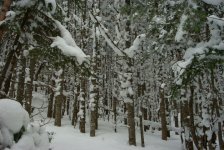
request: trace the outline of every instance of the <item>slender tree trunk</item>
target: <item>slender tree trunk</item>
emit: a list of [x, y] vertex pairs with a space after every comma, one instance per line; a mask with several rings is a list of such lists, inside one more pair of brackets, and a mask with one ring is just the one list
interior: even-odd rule
[[[220, 150], [224, 150], [224, 144], [222, 136], [222, 124], [219, 120], [218, 125], [218, 136], [219, 146]], [[216, 101], [216, 106], [215, 104], [217, 117], [218, 118], [222, 117], [220, 116], [219, 107], [217, 100]]]
[[19, 79], [17, 87], [17, 95], [16, 97], [17, 101], [21, 103], [21, 105], [23, 105], [23, 101], [25, 96], [24, 94], [25, 80], [25, 75], [26, 63], [26, 59], [22, 54], [21, 56], [19, 66], [19, 75], [18, 77]]
[[[140, 116], [139, 115], [140, 123], [140, 127], [141, 141], [141, 146], [144, 147], [145, 147], [144, 138], [144, 132], [143, 127], [144, 129], [143, 122], [143, 117], [142, 112]], [[143, 109], [142, 107], [141, 110]]]
[[91, 113], [90, 128], [90, 136], [93, 137], [95, 136], [96, 124], [96, 102], [98, 91], [97, 79], [93, 77], [92, 78], [91, 80], [92, 88], [90, 92], [90, 105], [91, 103], [90, 107]]
[[114, 97], [113, 102], [113, 106], [114, 120], [114, 131], [117, 132], [117, 108], [116, 110], [117, 104], [117, 99], [118, 98]]
[[[169, 103], [167, 98], [164, 99], [165, 101], [166, 115], [166, 120], [171, 120], [170, 119], [170, 117], [168, 111], [169, 113]], [[167, 128], [167, 137], [170, 137], [170, 132]], [[167, 121], [167, 125], [169, 125], [169, 122]]]
[[78, 98], [80, 94], [80, 86], [81, 85], [77, 84], [75, 95], [73, 106], [73, 114], [72, 121], [72, 125], [74, 125], [74, 128], [76, 126], [78, 117], [77, 115], [79, 110], [78, 109]]
[[53, 113], [54, 99], [54, 92], [53, 87], [55, 87], [54, 75], [53, 73], [51, 80], [50, 78], [51, 82], [50, 80], [51, 84], [50, 82], [49, 93], [48, 106], [47, 117], [52, 118], [53, 117]]
[[86, 91], [86, 87], [85, 89], [86, 82], [85, 79], [86, 81], [85, 77], [82, 77], [81, 80], [81, 84], [80, 99], [80, 112], [81, 110], [80, 119], [80, 127], [79, 125], [80, 131], [81, 133], [85, 133], [85, 104], [86, 106], [85, 102], [86, 94], [85, 95]]
[[184, 136], [185, 145], [186, 149], [189, 150], [193, 150], [193, 144], [190, 133], [190, 127], [189, 123], [190, 123], [188, 116], [189, 116], [189, 111], [188, 107], [189, 105], [187, 101], [185, 100], [183, 103], [182, 111], [183, 115], [182, 113], [183, 124], [181, 125], [183, 125], [185, 137]]
[[[212, 101], [213, 101], [213, 105], [218, 119], [219, 118], [221, 117], [219, 110], [220, 109], [218, 99], [219, 101], [218, 96], [217, 90], [215, 86], [215, 82], [214, 71], [212, 67], [211, 69], [211, 87], [214, 94], [214, 97]], [[220, 150], [223, 150], [224, 148], [224, 144], [222, 136], [222, 126], [221, 121], [218, 120], [218, 136], [219, 146]], [[216, 140], [216, 136], [214, 136], [214, 138], [213, 142], [210, 143], [214, 144]]]
[[9, 98], [15, 98], [15, 92], [16, 88], [15, 90], [16, 76], [16, 68], [14, 68], [14, 70], [12, 74], [12, 80], [10, 86], [9, 94]]
[[[60, 94], [55, 97], [55, 126], [59, 126], [59, 127], [61, 126], [62, 110], [62, 105], [64, 97], [63, 93], [64, 87], [64, 70], [63, 70], [62, 69], [62, 73], [59, 77], [60, 79], [61, 77], [61, 79], [60, 83], [57, 83], [56, 86], [60, 86], [60, 91], [56, 91], [56, 92], [60, 92]], [[63, 68], [64, 69], [64, 66]]]
[[27, 81], [26, 92], [26, 102], [25, 106], [27, 111], [29, 114], [29, 116], [32, 112], [32, 98], [33, 84], [33, 80], [35, 69], [36, 60], [35, 56], [31, 56], [30, 63], [29, 72], [29, 76], [30, 80]]
[[134, 112], [134, 102], [132, 103], [127, 103], [128, 111], [128, 122], [129, 130], [128, 128], [129, 134], [129, 145], [135, 145], [136, 147], [136, 142], [135, 127]]
[[194, 143], [197, 148], [199, 148], [197, 136], [196, 137], [195, 131], [196, 131], [194, 123], [194, 111], [193, 107], [194, 109], [193, 105], [194, 101], [193, 103], [194, 99], [194, 87], [192, 86], [190, 86], [190, 93], [189, 108], [189, 115], [190, 117], [189, 122], [192, 138]]
[[164, 93], [164, 89], [160, 88], [160, 114], [161, 120], [162, 134], [162, 140], [167, 140], [167, 129], [168, 131], [167, 126], [166, 115], [165, 102]]

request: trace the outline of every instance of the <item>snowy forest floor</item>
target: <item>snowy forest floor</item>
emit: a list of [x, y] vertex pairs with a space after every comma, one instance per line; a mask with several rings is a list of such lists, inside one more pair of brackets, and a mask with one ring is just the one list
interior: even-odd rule
[[51, 142], [51, 146], [52, 150], [91, 150], [138, 150], [142, 149], [153, 150], [182, 150], [181, 145], [180, 138], [172, 132], [170, 138], [166, 141], [161, 140], [161, 132], [150, 133], [152, 132], [145, 132], [145, 148], [141, 148], [140, 139], [139, 129], [137, 127], [136, 136], [137, 146], [128, 146], [128, 132], [127, 127], [118, 127], [117, 134], [113, 130], [113, 125], [109, 122], [101, 120], [99, 122], [99, 128], [96, 132], [96, 137], [89, 137], [89, 123], [86, 124], [86, 133], [84, 134], [79, 132], [78, 125], [75, 129], [71, 124], [70, 121], [66, 115], [62, 121], [62, 127], [57, 127], [52, 124], [46, 125], [46, 131], [54, 133], [53, 138]]
[[41, 121], [46, 123], [45, 128], [46, 126], [46, 131], [53, 134], [50, 146], [52, 150], [182, 150], [181, 142], [180, 140], [180, 136], [175, 134], [174, 132], [171, 132], [171, 137], [166, 141], [161, 140], [161, 132], [157, 131], [153, 133], [150, 131], [144, 132], [145, 144], [145, 148], [141, 147], [140, 131], [138, 127], [136, 127], [136, 138], [137, 146], [129, 146], [128, 141], [128, 129], [126, 126], [118, 125], [117, 128], [117, 133], [114, 132], [114, 124], [105, 120], [101, 118], [99, 120], [99, 126], [95, 137], [90, 137], [89, 132], [89, 121], [87, 117], [86, 122], [86, 133], [80, 133], [78, 122], [75, 128], [71, 125], [71, 121], [67, 115], [62, 117], [62, 126], [58, 127], [54, 126], [54, 119], [46, 118], [47, 104], [47, 98], [42, 94], [38, 93], [34, 93], [33, 98], [33, 106], [37, 108], [41, 107], [46, 108], [42, 111], [36, 109], [33, 113], [39, 115], [35, 115], [34, 120], [36, 123]]

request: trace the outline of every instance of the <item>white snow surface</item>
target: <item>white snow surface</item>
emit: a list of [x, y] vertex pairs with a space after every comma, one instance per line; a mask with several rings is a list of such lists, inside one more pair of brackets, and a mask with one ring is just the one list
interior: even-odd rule
[[16, 2], [16, 6], [21, 7], [27, 7], [27, 8], [32, 6], [36, 3], [35, 2], [34, 0], [19, 0]]
[[6, 99], [0, 99], [0, 127], [6, 127], [10, 132], [14, 134], [15, 133], [19, 132], [23, 125], [26, 128], [29, 122], [29, 117], [28, 113], [24, 110], [20, 103], [14, 100]]
[[66, 28], [66, 27], [62, 25], [59, 21], [55, 20], [55, 22], [57, 26], [61, 33], [61, 36], [63, 37], [58, 36], [53, 38], [53, 44], [52, 42], [51, 47], [57, 47], [61, 50], [64, 55], [70, 56], [74, 56], [76, 57], [79, 64], [81, 64], [85, 61], [87, 61], [87, 57], [85, 53], [78, 47], [76, 43], [72, 37], [70, 33]]
[[46, 131], [45, 133], [45, 129], [44, 127], [40, 127], [38, 124], [34, 123], [33, 123], [29, 125], [27, 132], [25, 132], [21, 138], [18, 142], [19, 143], [14, 144], [10, 150], [49, 150], [49, 144], [48, 135]]
[[152, 133], [148, 131], [144, 133], [145, 139], [145, 148], [142, 148], [140, 142], [140, 137], [139, 128], [136, 128], [136, 138], [137, 146], [129, 146], [128, 141], [128, 128], [124, 126], [118, 124], [117, 129], [118, 133], [113, 132], [114, 124], [107, 121], [99, 120], [99, 128], [96, 132], [96, 137], [89, 137], [89, 124], [87, 120], [86, 128], [86, 133], [80, 133], [78, 127], [74, 128], [69, 121], [68, 116], [64, 116], [62, 123], [62, 127], [56, 127], [52, 124], [48, 124], [46, 128], [47, 132], [52, 132], [54, 133], [51, 145], [52, 150], [109, 150], [180, 150], [182, 146], [180, 141], [179, 136], [174, 135], [174, 132], [171, 132], [171, 138], [166, 141], [161, 140], [161, 133], [159, 132]]
[[[49, 144], [48, 135], [44, 127], [40, 127], [40, 125], [35, 123], [30, 123], [29, 125], [29, 116], [25, 109], [22, 107], [20, 103], [14, 100], [8, 99], [0, 99], [0, 149], [8, 146], [11, 148], [7, 148], [4, 150], [48, 150], [49, 148]], [[22, 136], [17, 143], [15, 143], [13, 135], [21, 130], [22, 127], [24, 127], [25, 131]]]
[[[86, 126], [86, 133], [80, 133], [78, 123], [75, 128], [71, 125], [71, 121], [68, 115], [63, 116], [62, 121], [62, 126], [58, 127], [54, 126], [54, 120], [49, 118], [44, 121], [49, 123], [45, 127], [49, 134], [49, 138], [51, 138], [50, 148], [53, 150], [178, 150], [182, 149], [182, 146], [179, 135], [175, 135], [173, 131], [171, 131], [171, 137], [166, 141], [161, 140], [161, 132], [154, 131], [154, 133], [150, 131], [144, 132], [145, 144], [145, 148], [142, 148], [140, 142], [140, 131], [139, 127], [136, 127], [136, 138], [137, 146], [130, 146], [128, 143], [128, 127], [121, 122], [117, 122], [117, 133], [114, 132], [114, 127], [113, 118], [109, 121], [99, 117], [99, 127], [96, 131], [96, 136], [91, 138], [89, 134], [90, 130], [89, 117], [87, 111]], [[47, 109], [46, 107], [45, 114], [35, 116], [34, 121], [40, 121], [43, 115], [45, 118]], [[39, 99], [39, 108], [42, 104], [43, 100]], [[38, 105], [38, 101], [36, 101], [36, 106]], [[44, 149], [37, 149], [40, 150], [46, 150]], [[35, 95], [38, 96], [38, 93]], [[35, 129], [36, 132], [36, 128]]]

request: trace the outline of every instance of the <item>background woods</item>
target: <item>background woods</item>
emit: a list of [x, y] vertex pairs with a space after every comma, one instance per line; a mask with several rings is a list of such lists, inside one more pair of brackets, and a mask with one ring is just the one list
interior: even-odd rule
[[[224, 77], [223, 73], [224, 27], [224, 2], [220, 0], [113, 0], [19, 0], [15, 1], [5, 0], [0, 2], [0, 99], [7, 98], [16, 100], [25, 108], [32, 120], [37, 115], [44, 113], [40, 122], [46, 125], [51, 117], [55, 126], [62, 126], [64, 117], [68, 117], [75, 128], [79, 128], [81, 133], [89, 132], [91, 137], [95, 137], [99, 126], [99, 120], [107, 121], [113, 124], [113, 132], [119, 132], [118, 127], [122, 126], [127, 127], [128, 133], [127, 138], [129, 145], [136, 145], [136, 137], [141, 139], [141, 147], [145, 146], [144, 136], [146, 132], [161, 131], [161, 140], [169, 140], [174, 132], [179, 135], [184, 149], [224, 149], [223, 136], [223, 126], [224, 120], [223, 111]], [[139, 135], [136, 130], [140, 130]]]

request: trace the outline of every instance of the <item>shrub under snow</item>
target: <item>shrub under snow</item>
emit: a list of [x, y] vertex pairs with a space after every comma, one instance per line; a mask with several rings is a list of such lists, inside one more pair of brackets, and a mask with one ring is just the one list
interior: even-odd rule
[[26, 110], [22, 107], [20, 103], [16, 101], [8, 99], [0, 99], [0, 149], [4, 149], [5, 148], [8, 150], [48, 150], [49, 147], [48, 136], [44, 129], [38, 125], [33, 124], [29, 124], [29, 116]]

